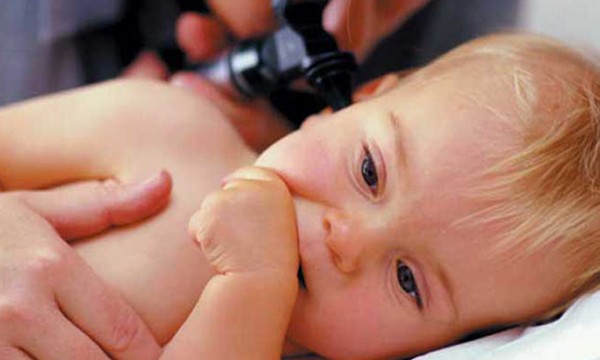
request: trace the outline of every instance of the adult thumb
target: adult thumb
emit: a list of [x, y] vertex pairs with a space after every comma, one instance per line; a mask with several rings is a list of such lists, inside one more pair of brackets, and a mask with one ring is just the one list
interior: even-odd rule
[[87, 181], [63, 186], [47, 190], [20, 192], [18, 197], [27, 205], [46, 219], [56, 230], [61, 237], [66, 240], [72, 240], [93, 235], [113, 226], [130, 224], [155, 214], [165, 207], [169, 200], [172, 184], [171, 176], [168, 172], [162, 171], [145, 180], [131, 184], [120, 184], [113, 180], [97, 181]]

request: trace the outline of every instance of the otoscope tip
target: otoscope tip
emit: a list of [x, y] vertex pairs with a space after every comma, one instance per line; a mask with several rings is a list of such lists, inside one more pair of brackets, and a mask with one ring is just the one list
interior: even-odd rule
[[336, 111], [348, 106], [352, 103], [352, 73], [356, 70], [357, 66], [353, 55], [349, 53], [339, 52], [327, 54], [310, 66], [306, 73], [306, 78], [310, 85], [314, 87], [322, 98]]
[[320, 94], [332, 108], [335, 111], [342, 109], [352, 104], [352, 94], [351, 75], [347, 72], [336, 72], [338, 73], [329, 74], [319, 79], [319, 81], [314, 84]]

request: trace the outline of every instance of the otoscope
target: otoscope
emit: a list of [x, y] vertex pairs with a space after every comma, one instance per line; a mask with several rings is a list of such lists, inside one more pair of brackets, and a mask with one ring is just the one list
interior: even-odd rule
[[275, 32], [265, 37], [241, 41], [214, 62], [197, 67], [194, 71], [211, 80], [231, 95], [251, 98], [268, 96], [275, 90], [293, 86], [302, 80], [330, 105], [334, 111], [352, 104], [352, 73], [358, 68], [353, 53], [341, 51], [332, 35], [327, 32], [322, 26], [323, 12], [329, 0], [272, 0], [272, 5], [279, 27]]

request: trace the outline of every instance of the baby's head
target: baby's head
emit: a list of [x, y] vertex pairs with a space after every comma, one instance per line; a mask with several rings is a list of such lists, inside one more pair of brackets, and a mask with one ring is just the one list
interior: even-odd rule
[[302, 273], [306, 285], [300, 292], [289, 331], [289, 344], [316, 352], [328, 358], [364, 359], [408, 356], [440, 347], [481, 329], [542, 320], [559, 312], [577, 295], [598, 287], [600, 270], [600, 74], [583, 59], [549, 40], [524, 36], [497, 36], [478, 40], [456, 49], [430, 65], [403, 78], [385, 77], [376, 88], [374, 96], [341, 112], [309, 118], [301, 130], [279, 141], [262, 154], [257, 164], [273, 168], [284, 178], [296, 198]]

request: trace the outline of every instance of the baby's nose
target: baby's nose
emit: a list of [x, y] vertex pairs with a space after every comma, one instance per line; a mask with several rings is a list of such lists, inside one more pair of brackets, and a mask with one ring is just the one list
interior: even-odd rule
[[333, 261], [338, 269], [342, 272], [348, 274], [353, 274], [360, 270], [362, 259], [365, 255], [365, 243], [366, 239], [363, 239], [361, 233], [358, 228], [356, 220], [343, 212], [336, 210], [330, 210], [325, 213], [324, 220], [326, 235], [325, 242], [332, 255]]

